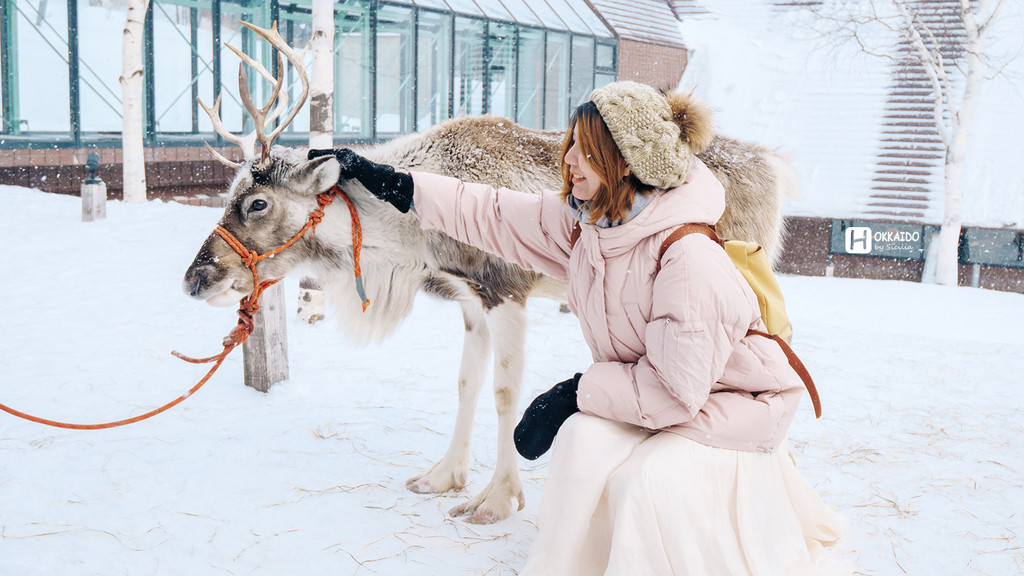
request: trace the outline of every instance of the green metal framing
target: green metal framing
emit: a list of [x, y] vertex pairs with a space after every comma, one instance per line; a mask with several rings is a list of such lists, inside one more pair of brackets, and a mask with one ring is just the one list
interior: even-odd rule
[[376, 87], [377, 67], [378, 46], [377, 37], [377, 12], [378, 4], [377, 0], [368, 0], [369, 4], [369, 31], [368, 35], [369, 45], [369, 53], [368, 57], [369, 65], [369, 78], [366, 84], [370, 92], [370, 108], [369, 112], [370, 122], [370, 128], [369, 137], [371, 141], [377, 140], [377, 118], [378, 96]]
[[483, 22], [483, 35], [484, 43], [482, 51], [482, 67], [483, 74], [481, 90], [482, 94], [481, 111], [485, 114], [490, 112], [491, 88], [491, 70], [493, 53], [490, 21], [485, 19]]
[[3, 73], [0, 79], [0, 90], [2, 94], [0, 101], [2, 108], [3, 125], [0, 125], [0, 133], [16, 135], [20, 133], [20, 125], [17, 119], [17, 97], [18, 93], [17, 86], [17, 59], [12, 57], [12, 46], [17, 46], [17, 30], [14, 13], [13, 4], [15, 0], [0, 0], [0, 65]]
[[413, 48], [414, 60], [411, 64], [414, 70], [418, 71], [412, 75], [411, 85], [412, 115], [410, 121], [412, 130], [416, 130], [419, 111], [419, 102], [418, 98], [419, 94], [419, 78], [418, 67], [419, 61], [418, 57], [419, 53], [419, 7], [413, 7], [411, 18], [412, 23], [411, 40]]
[[[221, 83], [216, 80], [222, 77], [220, 49], [218, 49], [221, 44], [221, 26], [211, 26], [212, 45], [213, 47], [212, 53], [213, 83], [213, 102], [216, 102], [221, 96]], [[211, 0], [211, 20], [214, 22], [220, 22], [222, 18], [221, 0]], [[223, 142], [218, 134], [217, 139], [219, 144]]]
[[[154, 146], [156, 139], [155, 84], [154, 47], [154, 19], [152, 7], [153, 0], [149, 0], [150, 6], [146, 13], [144, 24], [144, 75], [145, 79], [144, 94], [144, 113], [145, 143], [150, 146]], [[76, 0], [69, 0], [69, 4], [74, 2]]]
[[76, 142], [81, 141], [80, 88], [81, 84], [78, 33], [78, 7], [76, 1], [69, 1], [67, 18], [68, 40], [69, 90], [69, 121], [71, 137]]
[[190, 28], [190, 41], [192, 49], [190, 60], [190, 73], [192, 80], [190, 87], [190, 97], [191, 108], [190, 112], [192, 133], [199, 133], [198, 96], [199, 98], [198, 81], [199, 74], [198, 63], [198, 56], [195, 49], [198, 45], [198, 10], [195, 6], [189, 8]]
[[454, 102], [455, 104], [455, 73], [454, 75], [456, 52], [457, 45], [456, 38], [457, 34], [456, 29], [456, 15], [452, 12], [449, 16], [450, 41], [448, 54], [449, 60], [448, 80], [449, 84], [448, 95], [448, 118], [454, 117], [455, 113]]
[[520, 27], [516, 26], [513, 30], [513, 47], [512, 60], [513, 72], [512, 76], [513, 86], [513, 95], [512, 118], [515, 119], [519, 117], [519, 76], [520, 54]]

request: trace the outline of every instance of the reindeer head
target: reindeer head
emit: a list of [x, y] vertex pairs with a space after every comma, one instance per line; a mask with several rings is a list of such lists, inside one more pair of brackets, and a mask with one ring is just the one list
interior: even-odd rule
[[[241, 146], [245, 160], [236, 164], [209, 148], [221, 162], [239, 170], [230, 187], [230, 199], [219, 224], [252, 252], [263, 255], [284, 244], [304, 226], [311, 211], [317, 207], [316, 196], [328, 190], [339, 180], [339, 164], [332, 156], [307, 161], [304, 151], [280, 147], [272, 148], [274, 141], [295, 116], [307, 97], [309, 85], [304, 68], [305, 49], [298, 51], [287, 45], [274, 26], [269, 30], [242, 23], [277, 49], [279, 74], [275, 79], [261, 64], [233, 47], [227, 46], [244, 61], [239, 65], [239, 92], [245, 107], [254, 120], [255, 130], [247, 136], [237, 136], [227, 131], [219, 116], [219, 97], [212, 109], [199, 102], [209, 115], [217, 132], [226, 139]], [[217, 233], [212, 233], [206, 240], [185, 275], [182, 288], [189, 295], [216, 305], [232, 306], [253, 288], [253, 276], [238, 253]], [[308, 259], [313, 242], [305, 239], [288, 250], [256, 263], [260, 278], [281, 278]], [[295, 70], [303, 86], [302, 95], [280, 124], [268, 132], [272, 124], [287, 108], [287, 91], [282, 91], [285, 75], [284, 57]], [[265, 106], [257, 107], [249, 94], [245, 63], [271, 83], [273, 91]], [[254, 146], [258, 141], [261, 155], [256, 158]]]
[[[231, 186], [230, 200], [218, 224], [229, 232], [249, 250], [262, 254], [272, 251], [291, 239], [305, 224], [310, 213], [317, 207], [316, 196], [330, 189], [338, 180], [340, 168], [333, 156], [306, 161], [304, 151], [277, 147], [265, 161], [243, 163]], [[193, 298], [202, 299], [213, 305], [228, 306], [236, 304], [241, 297], [253, 289], [252, 274], [235, 251], [218, 233], [210, 233], [186, 273], [183, 282], [183, 290]], [[260, 261], [256, 266], [261, 279], [282, 278], [303, 263], [309, 262], [318, 244], [314, 238], [307, 237], [273, 257]]]

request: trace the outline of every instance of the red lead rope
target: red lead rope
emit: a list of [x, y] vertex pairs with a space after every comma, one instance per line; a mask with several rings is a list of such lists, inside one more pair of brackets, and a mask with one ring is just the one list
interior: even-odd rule
[[201, 359], [192, 358], [172, 350], [174, 356], [191, 363], [213, 363], [212, 367], [200, 381], [185, 393], [174, 400], [144, 414], [127, 419], [97, 424], [73, 424], [33, 416], [9, 407], [0, 402], [0, 410], [26, 420], [58, 428], [78, 430], [90, 430], [107, 429], [127, 425], [150, 418], [167, 410], [186, 400], [203, 386], [219, 368], [231, 351], [248, 339], [254, 327], [253, 318], [260, 308], [258, 301], [265, 290], [281, 279], [277, 279], [260, 282], [256, 268], [258, 262], [278, 254], [294, 244], [308, 231], [315, 232], [315, 226], [322, 221], [325, 207], [331, 204], [336, 195], [340, 195], [348, 206], [352, 220], [353, 252], [356, 281], [364, 313], [369, 304], [362, 287], [360, 260], [362, 241], [361, 225], [354, 205], [344, 192], [337, 185], [317, 197], [318, 208], [311, 212], [304, 227], [289, 240], [277, 248], [261, 255], [248, 249], [227, 230], [218, 225], [214, 230], [241, 258], [244, 265], [249, 268], [253, 276], [253, 290], [240, 300], [238, 312], [239, 319], [237, 324], [223, 340], [223, 349], [219, 354]]

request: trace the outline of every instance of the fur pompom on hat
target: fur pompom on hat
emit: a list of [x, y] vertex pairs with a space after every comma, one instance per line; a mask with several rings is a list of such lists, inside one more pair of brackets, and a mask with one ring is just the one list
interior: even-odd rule
[[641, 182], [658, 188], [669, 189], [681, 185], [685, 180], [689, 170], [691, 156], [707, 148], [714, 135], [711, 109], [690, 94], [673, 93], [663, 94], [650, 86], [630, 81], [622, 81], [609, 84], [593, 91], [590, 96], [631, 170]]

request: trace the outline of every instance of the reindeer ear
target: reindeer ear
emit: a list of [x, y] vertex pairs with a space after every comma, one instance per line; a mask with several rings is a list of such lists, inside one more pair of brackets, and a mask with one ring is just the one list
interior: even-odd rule
[[290, 179], [294, 185], [293, 189], [304, 194], [315, 195], [325, 192], [337, 183], [340, 177], [340, 164], [334, 156], [322, 156], [308, 161], [295, 169]]

